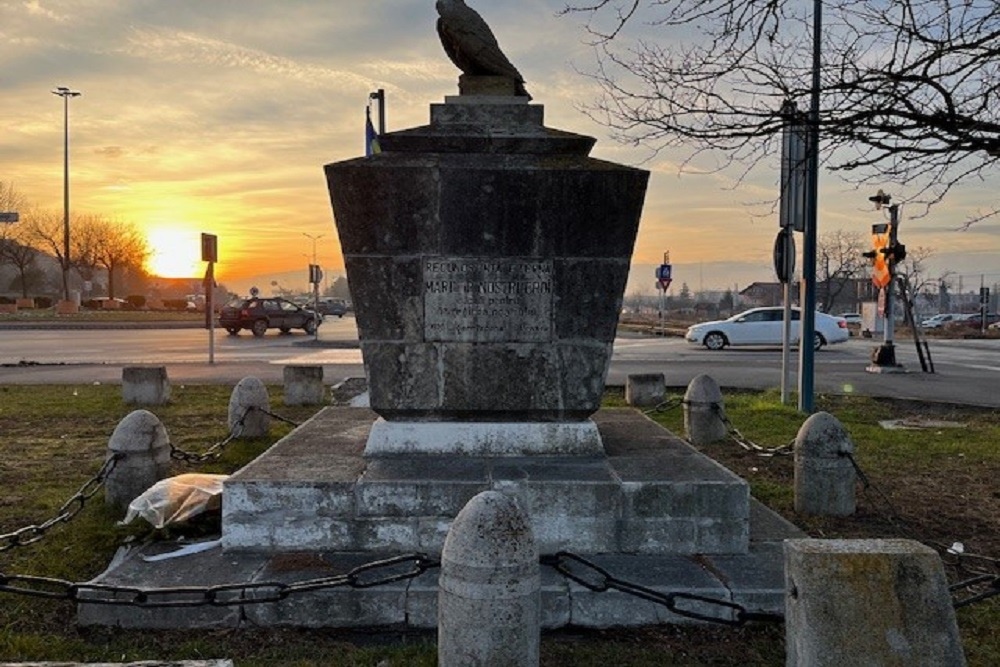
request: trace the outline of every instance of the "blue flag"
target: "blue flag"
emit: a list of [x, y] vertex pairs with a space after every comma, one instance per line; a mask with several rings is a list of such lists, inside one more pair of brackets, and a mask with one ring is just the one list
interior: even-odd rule
[[365, 130], [366, 134], [365, 143], [365, 155], [370, 156], [381, 152], [378, 135], [372, 123], [371, 116], [371, 111], [370, 107], [366, 107], [366, 126]]

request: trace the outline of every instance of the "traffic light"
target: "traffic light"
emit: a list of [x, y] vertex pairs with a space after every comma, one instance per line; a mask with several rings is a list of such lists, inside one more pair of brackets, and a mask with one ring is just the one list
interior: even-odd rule
[[[872, 234], [873, 250], [862, 254], [872, 260], [872, 283], [879, 288], [885, 288], [891, 281], [890, 256], [892, 252], [890, 245], [891, 225], [887, 223], [872, 224]], [[905, 257], [905, 246], [902, 253]]]

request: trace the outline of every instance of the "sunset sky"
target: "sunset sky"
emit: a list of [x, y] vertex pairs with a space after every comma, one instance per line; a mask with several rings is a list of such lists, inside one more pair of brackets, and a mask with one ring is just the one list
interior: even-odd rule
[[[237, 292], [275, 280], [290, 287], [304, 286], [315, 237], [319, 261], [332, 276], [344, 272], [321, 166], [363, 154], [363, 115], [370, 91], [386, 89], [389, 131], [428, 123], [428, 105], [456, 92], [457, 70], [445, 56], [434, 31], [434, 0], [307, 1], [299, 0], [0, 0], [0, 177], [39, 207], [62, 210], [63, 101], [49, 92], [61, 85], [83, 93], [70, 101], [71, 206], [75, 213], [101, 213], [131, 221], [147, 234], [162, 266], [188, 263], [191, 275], [200, 275], [198, 234], [205, 231], [219, 235], [218, 279]], [[583, 74], [594, 61], [577, 18], [555, 16], [565, 0], [469, 1], [490, 23], [507, 55], [520, 68], [537, 103], [545, 105], [547, 126], [598, 137], [594, 157], [645, 167], [653, 172], [638, 242], [630, 291], [653, 292], [653, 266], [669, 249], [677, 280], [696, 288], [742, 287], [754, 280], [774, 280], [770, 252], [778, 224], [773, 217], [753, 217], [751, 204], [775, 198], [777, 174], [762, 168], [738, 185], [731, 175], [677, 174], [684, 153], [657, 155], [620, 145], [578, 109], [598, 94]], [[969, 216], [998, 204], [999, 178], [962, 187], [926, 218], [905, 221], [899, 236], [909, 246], [934, 247], [933, 270], [962, 274], [966, 290], [1000, 281], [1000, 220], [985, 221], [964, 232], [955, 231]], [[880, 219], [867, 200], [868, 195], [825, 175], [822, 179], [820, 232], [843, 227], [867, 232]], [[907, 201], [906, 186], [886, 182], [883, 187], [898, 201]]]

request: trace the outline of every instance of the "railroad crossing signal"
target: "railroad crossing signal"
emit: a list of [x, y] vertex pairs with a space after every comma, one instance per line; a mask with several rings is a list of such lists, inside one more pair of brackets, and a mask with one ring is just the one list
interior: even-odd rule
[[887, 223], [872, 224], [872, 234], [873, 250], [863, 255], [873, 260], [872, 269], [872, 281], [875, 286], [881, 289], [887, 286], [891, 281], [892, 277], [890, 263], [890, 247], [891, 225]]

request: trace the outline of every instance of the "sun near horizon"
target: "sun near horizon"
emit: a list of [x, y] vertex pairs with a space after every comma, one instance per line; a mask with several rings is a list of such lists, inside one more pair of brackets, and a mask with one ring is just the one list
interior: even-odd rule
[[155, 228], [147, 231], [146, 235], [150, 250], [150, 254], [146, 262], [147, 270], [153, 275], [163, 278], [193, 278], [202, 276], [205, 271], [204, 264], [201, 260], [200, 234], [189, 230], [174, 228]]

